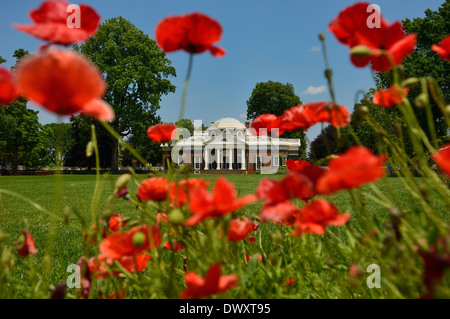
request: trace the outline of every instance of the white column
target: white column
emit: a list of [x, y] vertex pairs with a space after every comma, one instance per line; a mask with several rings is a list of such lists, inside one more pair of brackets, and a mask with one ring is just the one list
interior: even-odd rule
[[209, 170], [209, 166], [208, 168], [209, 162], [209, 150], [206, 148], [205, 147], [203, 154], [205, 166], [204, 164], [204, 170]]
[[220, 157], [221, 153], [220, 155], [221, 151], [220, 153], [220, 148], [217, 148], [216, 151], [216, 158], [217, 168], [215, 169], [220, 170], [220, 161], [221, 163]]
[[229, 170], [232, 170], [233, 169], [232, 164], [233, 166], [233, 149], [229, 149]]
[[241, 170], [246, 170], [246, 166], [245, 151], [245, 147], [244, 147], [241, 152]]

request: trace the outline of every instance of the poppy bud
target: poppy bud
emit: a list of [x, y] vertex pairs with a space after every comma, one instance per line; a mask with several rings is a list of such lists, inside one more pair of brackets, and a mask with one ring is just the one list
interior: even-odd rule
[[330, 69], [326, 69], [325, 72], [325, 76], [327, 79], [331, 79], [332, 77], [332, 70]]
[[89, 141], [86, 147], [86, 157], [91, 157], [93, 155], [95, 148], [94, 143], [91, 141]]
[[413, 77], [411, 78], [409, 78], [403, 81], [401, 85], [403, 87], [409, 87], [409, 88], [413, 86], [419, 82], [419, 80], [417, 78]]
[[415, 104], [417, 108], [423, 108], [427, 105], [429, 101], [428, 100], [428, 95], [424, 93], [422, 93], [418, 95], [415, 100]]
[[64, 299], [65, 295], [66, 284], [64, 283], [59, 283], [53, 290], [53, 292], [50, 298], [53, 299]]
[[350, 54], [355, 57], [360, 58], [370, 56], [372, 53], [370, 48], [364, 45], [357, 45], [350, 50]]
[[180, 209], [173, 209], [168, 215], [168, 222], [172, 224], [177, 225], [182, 224], [184, 221], [184, 215]]
[[144, 233], [140, 232], [137, 232], [133, 235], [132, 240], [133, 244], [135, 247], [139, 247], [143, 245], [146, 239], [146, 237]]
[[325, 32], [324, 34], [323, 32], [319, 34], [319, 39], [320, 41], [324, 41], [325, 39]]
[[131, 175], [129, 174], [124, 174], [117, 178], [115, 185], [115, 189], [120, 189], [127, 185], [131, 180]]

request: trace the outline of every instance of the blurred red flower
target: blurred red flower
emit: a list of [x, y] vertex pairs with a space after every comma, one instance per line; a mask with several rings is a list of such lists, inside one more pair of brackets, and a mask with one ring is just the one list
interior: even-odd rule
[[124, 215], [120, 215], [117, 213], [115, 213], [109, 218], [108, 223], [108, 227], [112, 232], [116, 232], [120, 230], [121, 228], [125, 227], [127, 223], [124, 220], [125, 216]]
[[407, 96], [409, 91], [408, 87], [402, 88], [397, 85], [394, 85], [387, 89], [382, 89], [375, 92], [373, 98], [373, 104], [384, 107], [392, 107], [402, 103], [402, 95]]
[[296, 216], [295, 224], [297, 227], [293, 232], [293, 236], [299, 236], [305, 233], [310, 233], [320, 235], [325, 234], [326, 226], [330, 225], [339, 226], [345, 224], [351, 216], [351, 213], [338, 214], [338, 209], [334, 205], [323, 199], [317, 199], [302, 207]]
[[[76, 16], [77, 11], [70, 10], [68, 1], [57, 1], [49, 0], [43, 2], [39, 8], [31, 11], [30, 16], [31, 20], [36, 24], [32, 25], [19, 25], [15, 24], [14, 27], [19, 30], [41, 39], [55, 44], [68, 45], [88, 40], [91, 36], [95, 34], [99, 26], [100, 21], [100, 17], [94, 9], [87, 5], [83, 4], [79, 5], [79, 17]], [[79, 18], [79, 26], [69, 27], [69, 24], [77, 24], [76, 18]]]
[[33, 237], [29, 231], [23, 231], [23, 232], [19, 239], [17, 240], [16, 245], [16, 249], [20, 256], [25, 257], [29, 255], [30, 254], [37, 254], [38, 250], [36, 249], [35, 242]]
[[186, 284], [186, 289], [182, 292], [180, 297], [181, 299], [196, 298], [201, 298], [209, 296], [215, 294], [223, 293], [237, 285], [238, 279], [236, 275], [232, 275], [220, 276], [221, 271], [221, 267], [219, 263], [217, 263], [211, 266], [203, 278], [193, 271], [188, 272], [184, 277]]
[[449, 35], [444, 38], [443, 38], [439, 44], [440, 45], [433, 44], [431, 47], [432, 50], [439, 54], [440, 57], [445, 60], [450, 61], [450, 35]]
[[220, 217], [235, 211], [248, 204], [254, 203], [257, 199], [255, 195], [253, 194], [246, 195], [238, 199], [237, 196], [234, 185], [226, 180], [224, 177], [219, 177], [214, 185], [212, 194], [204, 188], [198, 188], [194, 189], [189, 200], [189, 208], [193, 214], [189, 219], [185, 221], [185, 226], [193, 226], [207, 218], [216, 217]]
[[291, 225], [295, 220], [295, 216], [300, 209], [289, 201], [289, 200], [285, 200], [285, 201], [270, 205], [263, 205], [263, 206], [259, 214], [261, 222], [271, 221], [278, 224], [286, 224]]
[[450, 175], [450, 143], [449, 143], [440, 148], [439, 151], [433, 154], [432, 157], [439, 167], [444, 173], [449, 173]]
[[379, 179], [385, 175], [384, 163], [386, 160], [386, 156], [382, 155], [378, 156], [373, 154], [369, 149], [363, 146], [354, 146], [336, 158], [331, 159], [328, 164], [329, 168], [318, 180], [316, 186], [317, 193], [329, 195], [340, 190], [353, 188], [361, 186], [367, 183], [373, 182]]
[[393, 61], [395, 65], [401, 64], [403, 59], [415, 49], [417, 34], [405, 34], [401, 22], [395, 22], [389, 26], [387, 21], [381, 18], [379, 27], [369, 27], [368, 22], [373, 10], [366, 10], [370, 3], [357, 3], [341, 11], [337, 18], [333, 19], [329, 25], [329, 29], [337, 38], [340, 42], [352, 48], [358, 45], [363, 45], [368, 48], [370, 53], [364, 57], [352, 55], [351, 60], [354, 65], [358, 67], [364, 67], [370, 63], [373, 70], [379, 72], [389, 71], [393, 67], [387, 58], [381, 51], [386, 51]]
[[[271, 133], [272, 133], [272, 129], [279, 129], [280, 121], [279, 117], [275, 115], [271, 114], [262, 114], [256, 118], [252, 121], [251, 128], [255, 130], [256, 136], [265, 136]], [[278, 134], [274, 131], [275, 136], [276, 135], [283, 135], [281, 134], [285, 132], [278, 132]]]
[[173, 248], [169, 241], [165, 242], [162, 246], [169, 250], [176, 252], [180, 251], [180, 250], [184, 249], [184, 246], [181, 244], [177, 242], [174, 243]]
[[281, 181], [266, 179], [268, 178], [262, 179], [257, 188], [256, 193], [259, 199], [264, 199], [267, 205], [272, 205], [290, 199], [299, 198], [306, 201], [315, 195], [313, 183], [307, 176], [290, 171]]
[[225, 49], [212, 45], [221, 39], [222, 29], [221, 25], [215, 20], [201, 13], [192, 13], [192, 14], [168, 17], [161, 21], [156, 28], [156, 41], [165, 52], [171, 52], [181, 50], [191, 53], [201, 53], [208, 50], [214, 57], [221, 57], [225, 55]]
[[310, 103], [302, 104], [291, 108], [285, 111], [280, 118], [280, 132], [289, 131], [300, 129], [306, 130], [317, 123], [322, 122], [330, 123], [332, 126], [341, 128], [347, 126], [350, 122], [350, 114], [344, 105], [334, 105], [333, 102], [312, 102]]
[[227, 235], [229, 237], [227, 237], [229, 241], [238, 241], [245, 240], [247, 237], [251, 232], [257, 230], [254, 228], [257, 228], [257, 224], [254, 222], [249, 221], [247, 217], [244, 217], [243, 221], [237, 218], [233, 219], [230, 223]]
[[149, 127], [147, 131], [147, 135], [155, 142], [164, 142], [171, 141], [172, 139], [172, 135], [173, 131], [177, 128], [174, 124], [166, 123], [161, 123]]
[[167, 199], [169, 187], [169, 180], [164, 177], [151, 177], [141, 182], [138, 188], [137, 193], [138, 198], [142, 201], [146, 201], [150, 200], [155, 201], [163, 201]]
[[293, 160], [289, 159], [287, 160], [286, 161], [286, 165], [290, 171], [300, 174], [301, 174], [309, 178], [314, 185], [320, 177], [324, 174], [326, 170], [319, 166], [313, 165], [306, 161], [302, 160]]
[[[161, 235], [158, 227], [154, 226], [150, 228], [146, 225], [135, 227], [126, 232], [117, 232], [111, 235], [107, 236], [103, 242], [99, 246], [102, 258], [119, 259], [122, 257], [133, 257], [158, 246], [161, 244]], [[142, 239], [138, 241], [136, 238], [138, 233], [140, 234]]]
[[0, 67], [0, 106], [5, 106], [9, 104], [15, 100], [19, 97], [19, 92], [16, 87], [13, 75], [10, 71], [4, 68]]
[[191, 193], [197, 188], [202, 188], [207, 189], [210, 183], [202, 179], [193, 178], [189, 178], [183, 180], [179, 182], [172, 182], [169, 187], [169, 194], [170, 202], [174, 204], [178, 207], [182, 207], [187, 202], [189, 198]]
[[106, 87], [103, 78], [100, 72], [91, 62], [81, 55], [70, 50], [45, 49], [37, 54], [25, 57], [18, 65], [16, 69], [17, 83], [19, 89], [24, 95], [40, 105], [51, 111], [61, 115], [67, 115], [82, 112], [98, 120], [105, 121], [110, 121], [114, 120], [114, 112], [108, 104], [100, 99], [105, 93]]
[[[145, 269], [148, 263], [152, 258], [151, 256], [144, 252], [139, 254], [133, 255], [125, 255], [118, 258], [117, 259], [107, 258], [105, 256], [101, 255], [94, 257], [88, 260], [89, 273], [94, 274], [96, 278], [105, 278], [109, 277], [112, 272], [112, 275], [117, 275], [121, 273], [121, 271], [117, 269], [113, 269], [115, 260], [120, 263], [121, 266], [125, 268], [128, 272], [133, 273], [137, 271], [141, 271]], [[107, 270], [111, 267], [111, 272]]]

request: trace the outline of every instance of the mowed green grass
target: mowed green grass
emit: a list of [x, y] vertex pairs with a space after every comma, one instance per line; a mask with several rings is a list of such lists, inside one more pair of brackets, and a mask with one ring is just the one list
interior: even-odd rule
[[[91, 214], [92, 197], [96, 186], [96, 175], [62, 175], [58, 176], [0, 176], [0, 189], [16, 193], [41, 206], [59, 218], [63, 218], [63, 209], [67, 206], [71, 208], [73, 212], [68, 224], [50, 217], [22, 199], [12, 195], [0, 193], [0, 231], [4, 234], [3, 243], [13, 248], [24, 227], [24, 220], [27, 229], [31, 231], [35, 239], [39, 253], [34, 256], [36, 270], [44, 275], [44, 282], [56, 283], [65, 281], [67, 277], [66, 269], [69, 264], [75, 264], [84, 253], [83, 234], [80, 230], [80, 223], [76, 213], [85, 216], [88, 221], [93, 221]], [[383, 229], [383, 223], [388, 217], [386, 208], [370, 200], [365, 201], [364, 217], [360, 215], [353, 205], [350, 192], [342, 191], [328, 198], [336, 204], [341, 212], [352, 212], [352, 217], [350, 221], [353, 227], [363, 229]], [[376, 183], [377, 187], [389, 198], [393, 198], [394, 204], [406, 213], [417, 214], [415, 200], [410, 196], [399, 178], [387, 178]], [[234, 183], [239, 196], [254, 193], [259, 182], [264, 178], [271, 178], [280, 179], [283, 175], [226, 175], [227, 179]], [[97, 189], [100, 194], [99, 206], [103, 209], [108, 197], [112, 192], [117, 176], [103, 175]], [[113, 206], [109, 208], [120, 214], [131, 217], [138, 217], [138, 210], [127, 201], [122, 199], [113, 200]], [[279, 226], [272, 223], [260, 224], [261, 240], [266, 250], [270, 252], [272, 244], [270, 234]], [[13, 282], [23, 280], [27, 275], [22, 259], [17, 255], [17, 263], [13, 275]], [[263, 202], [258, 202], [243, 208], [240, 214], [256, 219]], [[438, 196], [431, 195], [431, 201], [441, 218], [448, 220], [449, 214], [439, 200]], [[193, 178], [202, 178], [211, 181], [211, 186], [220, 175], [194, 175]], [[131, 182], [129, 186], [129, 192], [136, 193], [137, 183]], [[43, 262], [42, 258], [47, 252], [51, 259]], [[364, 190], [371, 191], [367, 185]], [[358, 197], [360, 193], [353, 193]], [[141, 176], [143, 180], [147, 176]]]

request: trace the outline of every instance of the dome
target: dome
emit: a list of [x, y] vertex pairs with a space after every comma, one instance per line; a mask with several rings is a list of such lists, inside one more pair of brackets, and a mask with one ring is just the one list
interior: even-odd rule
[[227, 117], [228, 118], [223, 118], [216, 121], [212, 124], [209, 126], [208, 130], [213, 129], [219, 129], [221, 130], [229, 128], [240, 129], [244, 129], [246, 128], [244, 124], [237, 120], [236, 119]]

